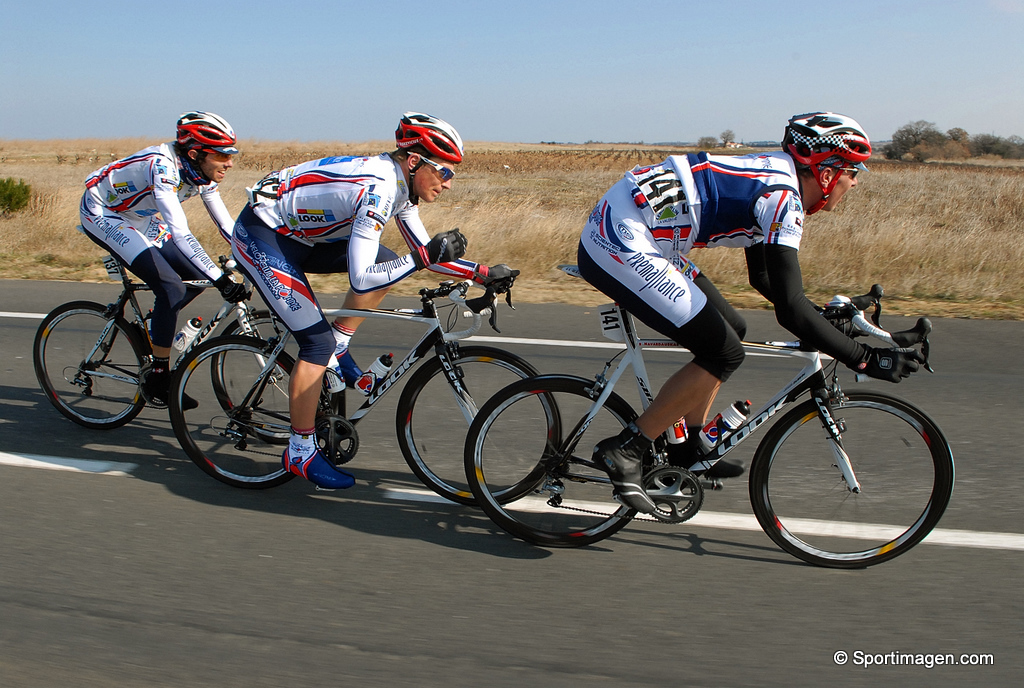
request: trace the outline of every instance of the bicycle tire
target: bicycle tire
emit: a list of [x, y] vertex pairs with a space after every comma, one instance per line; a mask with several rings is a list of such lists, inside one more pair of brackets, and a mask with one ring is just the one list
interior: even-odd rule
[[[581, 425], [596, 396], [592, 394], [595, 381], [566, 375], [544, 375], [512, 383], [493, 396], [480, 411], [470, 429], [465, 446], [465, 472], [474, 497], [493, 522], [515, 537], [545, 547], [574, 547], [592, 544], [616, 533], [632, 519], [636, 511], [616, 502], [607, 474], [590, 461], [593, 446], [602, 439], [619, 433], [623, 427], [636, 418], [636, 413], [619, 395], [612, 393], [589, 425]], [[582, 427], [583, 434], [574, 444], [568, 440]]]
[[[254, 333], [247, 333], [242, 330], [242, 325], [234, 318], [222, 327], [221, 334], [216, 336], [245, 336], [254, 337], [266, 341], [279, 334], [274, 316], [267, 310], [254, 310], [250, 312], [249, 322], [254, 328]], [[217, 398], [222, 408], [226, 410], [231, 408], [230, 393], [224, 388], [223, 371], [215, 358], [210, 365], [211, 380], [217, 393]], [[293, 350], [288, 352], [293, 361], [297, 356], [297, 346], [291, 346]], [[294, 345], [294, 338], [288, 344]]]
[[[123, 426], [139, 415], [146, 403], [141, 393], [139, 378], [147, 347], [137, 340], [136, 329], [120, 316], [110, 318], [106, 313], [107, 307], [94, 302], [74, 301], [58, 306], [44, 318], [35, 335], [33, 346], [33, 363], [37, 379], [48, 400], [62, 415], [81, 426], [92, 429], [111, 429]], [[109, 324], [113, 324], [104, 337], [103, 350], [92, 351]]]
[[461, 382], [471, 396], [469, 409], [463, 407], [449, 381], [441, 359], [435, 356], [425, 361], [412, 375], [403, 390], [397, 406], [396, 421], [397, 436], [403, 456], [412, 471], [423, 483], [437, 494], [453, 502], [471, 506], [476, 504], [465, 476], [464, 447], [466, 433], [479, 406], [509, 382], [535, 376], [539, 372], [521, 356], [498, 348], [482, 346], [461, 346], [456, 363], [461, 373]]
[[[290, 437], [288, 384], [294, 361], [286, 352], [280, 352], [274, 369], [265, 379], [265, 384], [258, 394], [249, 394], [273, 347], [267, 342], [252, 336], [235, 335], [214, 337], [191, 351], [175, 369], [170, 382], [170, 420], [180, 445], [192, 461], [207, 474], [226, 484], [247, 489], [263, 489], [281, 485], [295, 476], [282, 468], [281, 457]], [[195, 409], [183, 410], [182, 400], [185, 394], [200, 403]], [[205, 370], [206, 366], [217, 369], [218, 373]], [[244, 404], [247, 396], [254, 397]]]
[[831, 568], [861, 568], [885, 562], [906, 552], [929, 534], [939, 521], [950, 501], [954, 480], [954, 464], [950, 446], [934, 422], [913, 405], [884, 393], [852, 392], [842, 404], [832, 406], [832, 414], [842, 431], [842, 443], [862, 488], [856, 494], [847, 490], [820, 422], [815, 400], [805, 401], [779, 419], [756, 449], [750, 468], [749, 493], [754, 513], [767, 535], [785, 551], [808, 563]]

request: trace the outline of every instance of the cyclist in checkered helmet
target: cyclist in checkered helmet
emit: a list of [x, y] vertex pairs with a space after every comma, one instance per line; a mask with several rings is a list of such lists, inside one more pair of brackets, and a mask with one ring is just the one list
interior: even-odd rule
[[[376, 156], [326, 157], [273, 172], [250, 190], [250, 201], [236, 220], [232, 253], [275, 313], [294, 334], [300, 352], [289, 383], [291, 440], [281, 459], [285, 468], [325, 488], [346, 488], [355, 483], [352, 475], [335, 467], [316, 446], [315, 413], [326, 365], [336, 359], [346, 384], [353, 386], [362, 374], [347, 348], [362, 318], [339, 318], [329, 323], [317, 302], [306, 274], [348, 272], [351, 287], [344, 301], [343, 308], [376, 308], [392, 285], [422, 269], [476, 282], [500, 290], [507, 288], [518, 272], [503, 264], [489, 267], [462, 258], [468, 241], [457, 228], [430, 237], [419, 216], [419, 203], [431, 203], [452, 186], [454, 167], [463, 160], [464, 144], [458, 132], [449, 123], [424, 113], [405, 112], [395, 133], [396, 150]], [[382, 231], [393, 217], [410, 252], [402, 257], [381, 243]]]
[[[699, 153], [671, 157], [657, 165], [635, 168], [609, 190], [594, 209], [582, 233], [578, 253], [579, 270], [585, 279], [648, 325], [694, 353], [693, 361], [670, 377], [646, 411], [618, 436], [602, 440], [595, 448], [594, 460], [608, 471], [620, 500], [647, 514], [656, 508], [641, 486], [641, 461], [654, 439], [681, 418], [695, 431], [702, 427], [719, 388], [742, 363], [746, 322], [687, 256], [692, 247], [743, 247], [751, 285], [774, 305], [778, 322], [806, 343], [854, 369], [893, 383], [919, 369], [913, 355], [863, 346], [829, 324], [804, 294], [798, 253], [805, 217], [821, 210], [832, 211], [853, 188], [871, 153], [870, 140], [853, 118], [830, 112], [813, 112], [790, 118], [779, 153], [722, 156]], [[686, 468], [694, 464], [698, 432], [692, 431], [684, 445], [670, 445], [669, 461]], [[721, 460], [705, 473], [708, 477], [734, 477], [743, 473], [742, 464]]]
[[169, 381], [169, 357], [178, 314], [202, 290], [184, 285], [183, 280], [211, 280], [227, 300], [238, 301], [247, 296], [244, 286], [231, 280], [209, 256], [190, 230], [182, 205], [183, 201], [198, 195], [226, 241], [230, 236], [232, 221], [217, 188], [233, 165], [233, 156], [238, 153], [235, 134], [228, 122], [214, 113], [195, 111], [182, 114], [176, 122], [176, 140], [151, 147], [102, 167], [87, 178], [79, 213], [85, 234], [116, 257], [154, 291], [154, 305], [149, 327], [154, 359], [143, 382], [142, 391], [148, 399], [165, 403]]

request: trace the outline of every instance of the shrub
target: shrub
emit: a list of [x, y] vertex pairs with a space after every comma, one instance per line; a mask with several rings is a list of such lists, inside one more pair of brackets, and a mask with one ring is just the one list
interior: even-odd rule
[[0, 179], [0, 213], [12, 213], [22, 209], [28, 204], [31, 196], [31, 187], [25, 184], [23, 180], [16, 181], [12, 178]]

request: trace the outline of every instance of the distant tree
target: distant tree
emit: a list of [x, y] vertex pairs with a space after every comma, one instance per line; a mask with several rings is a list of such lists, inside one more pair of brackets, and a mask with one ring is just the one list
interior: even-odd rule
[[697, 147], [701, 150], [707, 150], [715, 148], [718, 146], [718, 139], [712, 136], [704, 136], [699, 139], [697, 143]]
[[735, 134], [731, 129], [727, 129], [720, 134], [720, 138], [723, 146], [725, 146], [732, 142], [736, 140]]
[[995, 135], [989, 134], [978, 134], [970, 138], [970, 146], [971, 154], [975, 156], [985, 156], [1012, 157], [1014, 146], [1007, 140]]
[[952, 128], [946, 132], [946, 134], [950, 140], [965, 144], [968, 143], [970, 137], [967, 131], [961, 128]]
[[914, 149], [924, 143], [927, 147], [941, 147], [947, 140], [946, 136], [941, 132], [937, 130], [934, 123], [921, 120], [901, 126], [892, 136], [892, 140], [885, 150], [885, 157], [898, 160], [911, 153]]

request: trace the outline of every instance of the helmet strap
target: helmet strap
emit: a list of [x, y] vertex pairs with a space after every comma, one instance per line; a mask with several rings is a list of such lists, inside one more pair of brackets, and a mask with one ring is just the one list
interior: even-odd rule
[[822, 209], [828, 201], [831, 193], [838, 182], [841, 172], [836, 169], [836, 173], [826, 187], [822, 180], [823, 168], [827, 167], [834, 170], [835, 168], [818, 164], [813, 166], [812, 170], [816, 181], [823, 194], [821, 199], [815, 205], [810, 208], [806, 209], [806, 215], [811, 215]]
[[212, 179], [207, 177], [198, 161], [198, 155], [195, 161], [189, 156], [187, 150], [184, 155], [179, 156], [186, 179], [192, 186], [203, 186], [212, 183]]
[[412, 205], [418, 205], [419, 198], [415, 191], [415, 174], [418, 169], [424, 165], [422, 154], [420, 160], [415, 166], [409, 168], [409, 198]]

